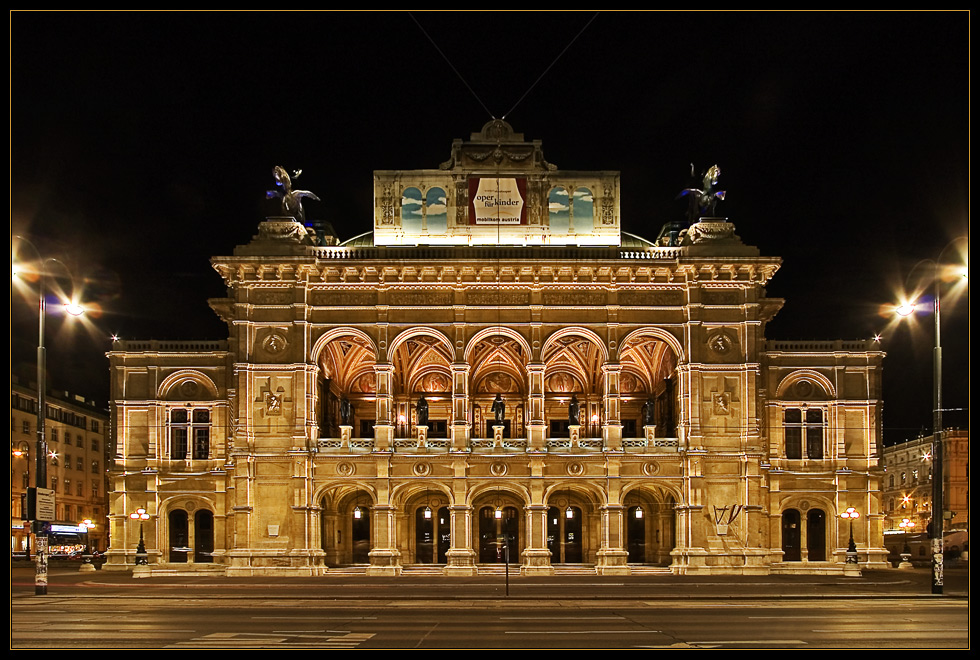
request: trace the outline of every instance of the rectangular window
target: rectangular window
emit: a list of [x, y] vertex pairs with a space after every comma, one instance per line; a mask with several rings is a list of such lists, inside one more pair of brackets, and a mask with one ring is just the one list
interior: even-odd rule
[[76, 458], [76, 468], [79, 472], [84, 470], [84, 461], [82, 456]]
[[80, 448], [84, 448], [84, 439], [82, 435], [77, 435], [76, 438], [76, 446]]
[[57, 428], [53, 428], [52, 430], [51, 428], [51, 441], [54, 442], [58, 442], [58, 430]]
[[170, 419], [171, 459], [182, 460], [188, 458], [188, 450], [192, 452], [192, 459], [208, 459], [210, 449], [210, 409], [196, 409], [192, 411], [185, 409], [172, 409]]
[[30, 434], [30, 422], [26, 420], [25, 419], [22, 423], [22, 432], [25, 434]]
[[92, 491], [92, 497], [94, 498], [98, 498], [99, 496], [99, 486], [97, 482], [93, 481], [91, 485]]
[[99, 461], [95, 460], [91, 462], [91, 472], [94, 474], [98, 474], [100, 470], [99, 467]]
[[91, 429], [94, 433], [99, 431], [99, 421], [95, 419], [91, 420]]
[[175, 409], [171, 411], [171, 459], [178, 460], [182, 460], [186, 458], [187, 452], [188, 413], [186, 409]]
[[76, 493], [78, 497], [83, 497], [84, 495], [84, 484], [81, 480], [76, 483]]
[[785, 409], [784, 414], [785, 450], [787, 459], [800, 459], [804, 458], [823, 459], [824, 435], [824, 411], [819, 408], [807, 408], [805, 409]]
[[91, 451], [96, 452], [100, 451], [99, 450], [99, 440], [96, 438], [92, 438], [91, 443]]

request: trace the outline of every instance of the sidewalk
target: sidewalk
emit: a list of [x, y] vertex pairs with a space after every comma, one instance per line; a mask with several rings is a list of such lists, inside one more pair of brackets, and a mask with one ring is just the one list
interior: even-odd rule
[[[946, 569], [943, 595], [931, 594], [931, 571], [923, 568], [907, 569], [864, 570], [861, 578], [832, 575], [705, 576], [648, 575], [630, 576], [593, 576], [581, 575], [534, 577], [491, 575], [463, 578], [450, 578], [439, 576], [405, 576], [394, 578], [379, 578], [344, 574], [315, 577], [271, 577], [231, 578], [208, 576], [169, 576], [134, 579], [130, 573], [111, 571], [79, 572], [77, 564], [52, 567], [49, 571], [47, 596], [157, 598], [185, 597], [202, 598], [272, 598], [410, 600], [498, 599], [504, 596], [521, 599], [573, 599], [580, 600], [730, 598], [737, 599], [777, 598], [967, 598], [969, 594], [969, 567], [959, 567]], [[11, 598], [34, 597], [34, 566], [16, 561], [11, 569]]]

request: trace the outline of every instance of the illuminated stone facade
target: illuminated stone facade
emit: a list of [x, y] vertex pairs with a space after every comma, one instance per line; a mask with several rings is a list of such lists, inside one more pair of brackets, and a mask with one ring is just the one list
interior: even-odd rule
[[[526, 574], [548, 574], [565, 565], [586, 565], [601, 574], [625, 574], [651, 565], [678, 573], [758, 574], [781, 571], [841, 572], [849, 528], [837, 515], [849, 506], [862, 513], [853, 529], [862, 566], [884, 566], [878, 466], [880, 442], [880, 351], [866, 342], [766, 343], [765, 326], [783, 304], [764, 292], [781, 261], [743, 244], [725, 218], [702, 218], [679, 234], [652, 242], [620, 231], [618, 172], [563, 172], [543, 159], [540, 148], [496, 120], [466, 141], [455, 142], [451, 159], [437, 170], [375, 173], [375, 231], [340, 244], [322, 239], [291, 217], [267, 218], [252, 241], [211, 262], [228, 286], [229, 297], [209, 302], [229, 327], [229, 342], [199, 343], [116, 342], [110, 352], [117, 445], [110, 568], [132, 565], [140, 526], [127, 518], [135, 508], [147, 508], [146, 546], [151, 564], [218, 564], [229, 574], [319, 574], [347, 565], [363, 565], [368, 575], [396, 575], [421, 565], [441, 565], [446, 575], [470, 575], [507, 560]], [[476, 221], [475, 197], [503, 208], [500, 222]]]

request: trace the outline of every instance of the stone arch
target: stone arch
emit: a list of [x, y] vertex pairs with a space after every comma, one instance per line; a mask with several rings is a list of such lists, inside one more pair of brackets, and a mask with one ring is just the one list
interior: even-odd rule
[[659, 339], [668, 345], [673, 351], [679, 364], [687, 363], [687, 358], [684, 352], [682, 343], [671, 333], [663, 328], [655, 327], [642, 327], [630, 331], [626, 336], [622, 338], [612, 355], [617, 361], [619, 358], [619, 352], [623, 346], [635, 339], [642, 336], [650, 336], [654, 338]]
[[[389, 346], [388, 357], [391, 368], [391, 391], [396, 437], [409, 437], [417, 424], [418, 405], [424, 395], [428, 408], [428, 436], [434, 438], [447, 437], [452, 418], [452, 366], [455, 354], [452, 344], [446, 335], [439, 331], [422, 326], [416, 326], [405, 330], [395, 337]], [[416, 389], [424, 383], [423, 378], [439, 380], [437, 386], [430, 388]]]
[[391, 357], [400, 346], [402, 344], [413, 337], [422, 335], [432, 337], [436, 339], [445, 346], [451, 356], [456, 354], [451, 340], [441, 331], [423, 326], [415, 326], [404, 330], [397, 335], [388, 345], [387, 354], [388, 361], [390, 364]]
[[615, 353], [622, 370], [620, 374], [620, 419], [623, 426], [624, 437], [646, 437], [652, 425], [655, 437], [676, 437], [683, 413], [681, 401], [680, 345], [674, 337], [660, 328], [640, 328], [629, 333], [620, 343]]
[[368, 563], [368, 553], [373, 546], [372, 523], [374, 508], [378, 501], [378, 493], [371, 484], [359, 481], [353, 481], [340, 484], [334, 483], [317, 489], [314, 494], [314, 501], [318, 503], [320, 508], [318, 517], [320, 543], [327, 565], [360, 564]]
[[586, 338], [597, 345], [600, 353], [602, 363], [609, 363], [610, 355], [603, 339], [594, 331], [582, 326], [569, 326], [557, 330], [553, 332], [542, 342], [541, 355], [544, 356], [545, 352], [550, 349], [552, 344], [565, 337], [569, 336], [578, 335]]
[[680, 498], [679, 490], [668, 485], [660, 483], [652, 485], [648, 482], [636, 481], [625, 485], [622, 495], [624, 544], [627, 550], [629, 563], [664, 565], [669, 565], [671, 561], [671, 552], [675, 547], [678, 534], [678, 523], [675, 508]]
[[529, 360], [532, 353], [530, 344], [526, 338], [520, 333], [513, 329], [505, 326], [488, 326], [475, 333], [469, 340], [464, 350], [463, 358], [467, 363], [471, 360], [473, 352], [480, 341], [496, 335], [504, 336], [517, 342], [521, 347], [526, 357], [525, 360]]
[[375, 418], [374, 394], [376, 390], [376, 377], [374, 368], [377, 363], [377, 345], [369, 335], [361, 330], [345, 326], [330, 329], [317, 338], [311, 351], [311, 358], [317, 367], [315, 392], [313, 405], [320, 437], [340, 437], [345, 398], [349, 401], [352, 414], [346, 425], [351, 426], [354, 436], [361, 436], [361, 426], [372, 423]]
[[[831, 556], [831, 544], [837, 544], [836, 537], [836, 504], [832, 499], [811, 493], [790, 495], [781, 501], [777, 515], [780, 530], [778, 540], [773, 543], [783, 549], [783, 561], [827, 561]], [[793, 531], [786, 527], [793, 521], [799, 527]], [[817, 512], [823, 513], [818, 517]]]
[[[211, 563], [216, 537], [214, 530], [214, 520], [217, 516], [215, 505], [209, 499], [196, 495], [175, 495], [161, 499], [157, 520], [158, 528], [156, 537], [164, 546], [159, 548], [163, 560], [168, 563]], [[200, 523], [202, 512], [205, 512], [210, 524], [203, 528]]]
[[837, 397], [836, 389], [833, 383], [823, 374], [817, 371], [810, 369], [800, 369], [792, 372], [782, 379], [776, 389], [776, 398], [783, 398], [799, 399], [804, 398], [820, 398], [819, 393], [814, 397], [813, 395], [804, 397], [794, 396], [790, 395], [790, 389], [800, 383], [805, 382], [809, 382], [814, 384], [822, 390], [823, 394], [823, 398], [832, 399]]
[[362, 330], [358, 328], [350, 326], [341, 326], [332, 328], [323, 333], [315, 340], [310, 352], [309, 358], [311, 362], [317, 363], [320, 354], [326, 345], [332, 340], [346, 336], [354, 336], [368, 345], [373, 352], [375, 361], [379, 361], [379, 353], [377, 344], [371, 336]]
[[214, 400], [218, 398], [218, 389], [212, 379], [200, 371], [192, 369], [181, 369], [170, 374], [162, 380], [157, 389], [157, 398], [161, 400], [178, 400], [199, 401]]

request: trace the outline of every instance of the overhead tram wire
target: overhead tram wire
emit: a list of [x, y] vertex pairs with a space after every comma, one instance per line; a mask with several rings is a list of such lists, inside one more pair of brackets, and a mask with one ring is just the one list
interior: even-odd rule
[[[598, 16], [600, 12], [596, 12], [543, 71], [539, 76], [518, 99], [515, 103], [500, 119], [506, 119], [548, 73], [558, 61], [587, 29]], [[408, 12], [411, 18], [460, 80], [466, 88], [491, 119], [496, 119], [496, 117], [445, 54], [417, 19], [412, 12]]]

